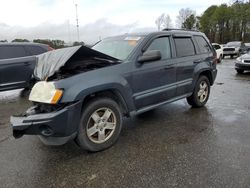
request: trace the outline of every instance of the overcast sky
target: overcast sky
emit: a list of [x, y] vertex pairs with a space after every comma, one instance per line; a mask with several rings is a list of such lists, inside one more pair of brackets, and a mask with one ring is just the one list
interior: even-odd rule
[[230, 2], [227, 0], [175, 0], [171, 1], [163, 0], [0, 0], [0, 5], [1, 9], [0, 14], [0, 40], [6, 39], [11, 40], [15, 38], [26, 38], [30, 40], [38, 38], [61, 39], [67, 41], [74, 41], [77, 39], [76, 28], [76, 19], [75, 4], [78, 3], [78, 13], [80, 29], [80, 40], [90, 43], [97, 41], [99, 37], [104, 37], [123, 33], [143, 31], [156, 30], [155, 20], [161, 13], [169, 14], [174, 25], [179, 10], [182, 8], [190, 8], [196, 11], [197, 15], [199, 15], [211, 5], [217, 5]]

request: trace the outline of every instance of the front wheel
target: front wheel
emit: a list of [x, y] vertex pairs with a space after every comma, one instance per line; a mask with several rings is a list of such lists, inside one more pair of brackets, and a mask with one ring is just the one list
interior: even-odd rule
[[193, 107], [200, 107], [204, 106], [207, 102], [209, 98], [210, 92], [210, 83], [207, 77], [205, 76], [200, 76], [200, 77], [197, 82], [192, 95], [189, 97], [187, 97], [187, 102]]
[[81, 148], [89, 151], [94, 152], [100, 151], [108, 148], [114, 144], [117, 141], [121, 131], [122, 125], [122, 114], [120, 109], [118, 105], [114, 100], [107, 98], [96, 98], [87, 103], [83, 110], [82, 117], [80, 122], [78, 134], [75, 141]]

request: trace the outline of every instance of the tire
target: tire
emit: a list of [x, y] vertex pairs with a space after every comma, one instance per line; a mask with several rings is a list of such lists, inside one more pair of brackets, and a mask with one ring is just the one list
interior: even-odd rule
[[21, 91], [20, 96], [23, 98], [27, 98], [30, 94], [31, 90], [29, 88], [25, 88]]
[[83, 109], [83, 111], [79, 127], [77, 136], [75, 140], [78, 145], [83, 149], [88, 151], [95, 152], [101, 151], [106, 149], [110, 147], [117, 141], [121, 131], [122, 127], [122, 113], [118, 105], [114, 100], [107, 98], [95, 98], [87, 103]]
[[[207, 102], [209, 98], [210, 92], [210, 83], [207, 77], [205, 76], [200, 76], [197, 82], [192, 95], [189, 97], [187, 97], [187, 101], [189, 105], [196, 108], [203, 107]], [[205, 87], [204, 89], [200, 87]]]
[[221, 54], [218, 60], [218, 63], [221, 63], [222, 59], [222, 55]]
[[230, 58], [233, 59], [234, 57], [234, 55], [230, 55]]
[[222, 59], [226, 58], [225, 57], [225, 55], [222, 55]]
[[236, 69], [237, 73], [239, 74], [243, 74], [244, 72], [244, 70], [240, 69]]

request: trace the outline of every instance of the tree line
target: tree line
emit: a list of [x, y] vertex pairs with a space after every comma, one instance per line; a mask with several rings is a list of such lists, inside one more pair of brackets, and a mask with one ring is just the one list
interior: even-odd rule
[[[29, 39], [15, 39], [10, 42], [32, 42], [37, 43], [46, 44], [55, 49], [64, 48], [62, 47], [71, 46], [84, 45], [84, 42], [73, 42], [73, 44], [71, 45], [66, 45], [66, 43], [62, 40], [57, 40], [59, 39], [54, 40], [46, 39], [35, 39], [32, 41], [27, 40]], [[0, 40], [0, 42], [9, 42], [6, 40]]]
[[[197, 16], [195, 11], [188, 8], [180, 10], [176, 20], [176, 27], [191, 30], [199, 30], [205, 33], [208, 38], [209, 38], [211, 42], [215, 42], [223, 44], [232, 41], [237, 41], [250, 42], [250, 1], [246, 2], [237, 0], [233, 2], [229, 5], [225, 4], [218, 5], [213, 5], [207, 8], [201, 16]], [[156, 19], [156, 24], [158, 29], [163, 27], [168, 24], [162, 24], [166, 22], [165, 17], [161, 15], [161, 16]], [[161, 22], [158, 21], [161, 20]]]

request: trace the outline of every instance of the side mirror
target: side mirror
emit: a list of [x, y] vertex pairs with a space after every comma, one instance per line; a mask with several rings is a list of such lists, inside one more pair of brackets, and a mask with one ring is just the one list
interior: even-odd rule
[[142, 54], [143, 55], [138, 58], [138, 62], [141, 63], [147, 62], [156, 61], [161, 59], [161, 52], [158, 50], [149, 50], [151, 51], [147, 51]]

